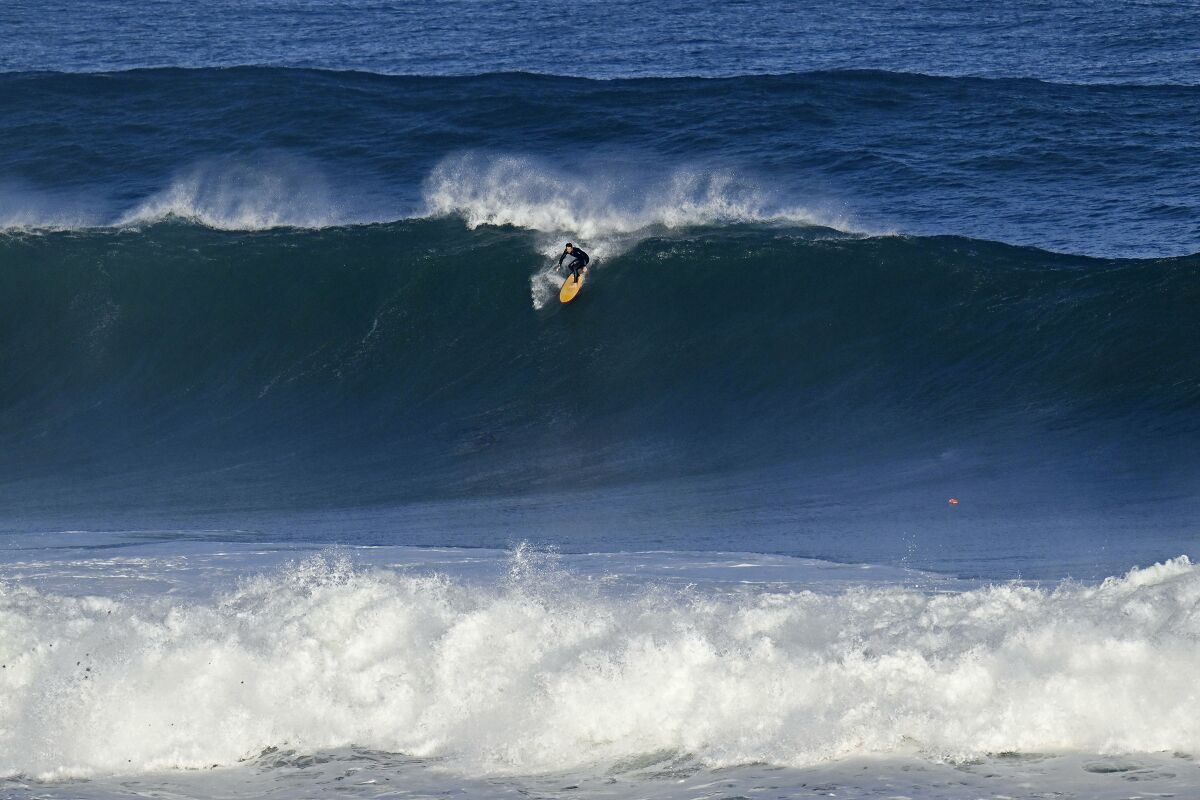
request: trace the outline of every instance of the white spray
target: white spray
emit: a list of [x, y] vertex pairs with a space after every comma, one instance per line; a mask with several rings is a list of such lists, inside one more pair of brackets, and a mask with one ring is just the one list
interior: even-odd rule
[[158, 598], [63, 597], [12, 584], [0, 588], [0, 775], [66, 776], [231, 764], [275, 745], [306, 751], [349, 745], [444, 758], [452, 766], [482, 774], [527, 773], [607, 762], [655, 751], [678, 751], [715, 766], [755, 762], [800, 766], [857, 754], [913, 749], [950, 760], [1001, 751], [1194, 751], [1200, 747], [1200, 702], [1193, 683], [1200, 666], [1200, 572], [1185, 557], [1091, 587], [1066, 584], [1053, 589], [1006, 585], [948, 594], [930, 594], [899, 587], [862, 586], [831, 595], [804, 591], [600, 590], [600, 582], [562, 573], [517, 552], [507, 581], [483, 586], [380, 569], [355, 569], [347, 560], [325, 556], [244, 583], [214, 602]]

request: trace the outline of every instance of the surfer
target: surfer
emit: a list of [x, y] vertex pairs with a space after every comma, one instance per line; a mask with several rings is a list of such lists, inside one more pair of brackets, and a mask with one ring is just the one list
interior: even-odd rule
[[560, 256], [557, 264], [561, 267], [564, 259], [568, 256], [572, 256], [574, 260], [567, 265], [573, 274], [575, 283], [579, 283], [579, 275], [582, 268], [586, 267], [591, 258], [581, 249], [568, 242], [565, 246], [565, 250]]

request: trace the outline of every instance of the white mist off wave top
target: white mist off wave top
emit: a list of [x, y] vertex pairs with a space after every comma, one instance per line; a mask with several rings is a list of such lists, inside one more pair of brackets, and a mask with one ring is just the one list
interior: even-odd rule
[[557, 169], [529, 157], [468, 154], [448, 158], [437, 166], [426, 181], [425, 199], [431, 214], [460, 214], [472, 228], [481, 225], [511, 225], [549, 233], [570, 235], [581, 240], [635, 233], [658, 225], [670, 228], [736, 222], [783, 222], [844, 228], [847, 224], [845, 217], [785, 205], [732, 170], [678, 167], [671, 170], [581, 166], [578, 170]]
[[230, 158], [208, 160], [176, 175], [166, 187], [123, 215], [115, 224], [122, 226], [151, 223], [170, 218], [181, 219], [221, 230], [261, 230], [278, 227], [321, 228], [358, 221], [344, 216], [319, 166], [305, 159], [275, 154], [260, 154], [254, 161]]
[[512, 225], [543, 233], [560, 246], [562, 236], [577, 238], [612, 254], [639, 240], [647, 229], [730, 223], [775, 222], [852, 230], [847, 215], [790, 205], [732, 169], [615, 165], [584, 165], [572, 170], [553, 167], [532, 157], [472, 153], [445, 158], [422, 183], [423, 208], [413, 208], [402, 187], [391, 186], [392, 176], [380, 175], [363, 183], [335, 175], [315, 159], [289, 152], [269, 150], [246, 155], [209, 157], [173, 172], [160, 186], [130, 206], [120, 206], [101, 189], [65, 192], [6, 181], [0, 183], [0, 230], [72, 229], [140, 226], [175, 218], [216, 229], [253, 231], [282, 227], [316, 229], [458, 214], [473, 228], [482, 225]]
[[951, 759], [1004, 751], [1195, 751], [1200, 749], [1200, 571], [1184, 557], [1092, 587], [1065, 584], [1053, 590], [1005, 585], [947, 595], [866, 585], [830, 595], [803, 591], [701, 592], [659, 588], [614, 592], [596, 581], [557, 572], [517, 552], [508, 579], [493, 587], [355, 566], [344, 560], [321, 556], [284, 571], [247, 581], [212, 604], [172, 599], [68, 598], [10, 584], [0, 590], [0, 775], [66, 776], [233, 764], [273, 745], [307, 751], [350, 745], [447, 759], [449, 765], [483, 774], [530, 773], [596, 764], [663, 750], [687, 753], [713, 766], [756, 762], [800, 766], [854, 754], [918, 750], [931, 757]]
[[321, 166], [313, 160], [287, 153], [261, 152], [252, 156], [209, 158], [173, 173], [164, 186], [129, 207], [121, 208], [101, 190], [49, 190], [11, 181], [0, 182], [0, 232], [134, 227], [175, 219], [221, 230], [252, 231], [281, 227], [320, 229], [333, 226], [370, 223], [396, 218], [394, 211], [389, 218], [375, 197], [364, 206], [365, 192], [357, 192], [354, 203], [344, 200], [345, 191], [336, 191]]

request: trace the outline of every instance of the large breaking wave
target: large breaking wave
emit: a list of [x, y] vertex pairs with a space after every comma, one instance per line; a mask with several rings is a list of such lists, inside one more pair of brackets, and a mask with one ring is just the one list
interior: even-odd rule
[[[864, 72], [673, 80], [600, 81], [517, 74], [435, 78], [266, 69], [141, 70], [109, 75], [0, 75], [0, 137], [0, 340], [0, 497], [22, 522], [47, 514], [72, 527], [149, 509], [242, 510], [449, 504], [455, 512], [483, 499], [520, 504], [568, 490], [592, 498], [566, 522], [526, 506], [476, 512], [490, 530], [558, 525], [553, 538], [587, 529], [605, 546], [650, 527], [676, 543], [695, 540], [700, 526], [773, 528], [767, 549], [857, 560], [902, 558], [901, 537], [942, 530], [946, 557], [963, 550], [962, 523], [978, 547], [1013, 540], [1014, 517], [1097, 544], [1109, 571], [1188, 548], [1145, 545], [1157, 530], [1182, 536], [1197, 509], [1197, 258], [1086, 258], [994, 243], [988, 237], [1086, 254], [1181, 254], [1195, 249], [1194, 174], [1181, 169], [1195, 119], [1194, 87], [1082, 87]], [[598, 259], [580, 303], [559, 308], [552, 260], [569, 238]], [[956, 518], [939, 513], [957, 495], [965, 500]], [[893, 542], [886, 552], [862, 554], [863, 543]], [[433, 538], [464, 542], [444, 525]]]
[[145, 597], [66, 597], [11, 584], [0, 588], [0, 776], [68, 777], [236, 764], [274, 746], [308, 753], [347, 745], [440, 758], [456, 770], [478, 775], [567, 770], [663, 752], [686, 754], [712, 767], [757, 763], [803, 766], [852, 755], [918, 751], [931, 758], [961, 760], [992, 753], [1197, 751], [1200, 735], [1193, 677], [1200, 664], [1197, 569], [1184, 557], [1090, 586], [1066, 583], [1049, 589], [1010, 584], [938, 595], [886, 585], [822, 593], [793, 589], [720, 592], [657, 587], [614, 590], [518, 549], [507, 580], [494, 585], [355, 566], [337, 557], [318, 557], [245, 582], [210, 602], [188, 602], [162, 594]]

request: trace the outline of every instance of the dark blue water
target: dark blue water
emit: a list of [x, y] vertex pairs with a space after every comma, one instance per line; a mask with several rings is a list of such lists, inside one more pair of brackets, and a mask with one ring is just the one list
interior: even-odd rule
[[156, 70], [101, 75], [1, 74], [0, 222], [28, 226], [110, 225], [176, 213], [219, 227], [320, 226], [382, 221], [455, 209], [487, 221], [589, 234], [659, 222], [783, 217], [859, 231], [965, 235], [1071, 253], [1136, 257], [1190, 254], [1200, 249], [1200, 143], [1200, 87], [1065, 86], [1026, 80], [935, 78], [880, 72], [850, 72], [710, 79], [604, 81], [513, 75], [466, 78], [417, 78], [272, 69]]
[[270, 65], [421, 75], [468, 74], [519, 71], [606, 78], [640, 76], [716, 76], [856, 69], [962, 76], [1033, 78], [1064, 83], [1190, 84], [1200, 83], [1200, 65], [1195, 46], [1199, 14], [1196, 2], [1103, 2], [1020, 0], [981, 7], [977, 2], [875, 0], [846, 4], [795, 3], [784, 0], [712, 3], [583, 0], [567, 4], [530, 0], [503, 3], [298, 0], [209, 0], [202, 2], [111, 0], [102, 3], [14, 0], [6, 5], [6, 47], [0, 55], [0, 69], [90, 72], [144, 67]]
[[[3, 529], [225, 530], [224, 537], [478, 546], [528, 539], [574, 549], [735, 549], [926, 566], [971, 575], [1099, 576], [1195, 549], [1200, 487], [1200, 372], [1194, 310], [1200, 298], [1200, 69], [1194, 49], [1200, 18], [1195, 5], [1019, 3], [984, 11], [965, 4], [814, 9], [791, 4], [657, 5], [226, 3], [10, 4], [0, 34], [0, 503]], [[600, 259], [581, 301], [560, 309], [550, 260], [570, 238]]]

